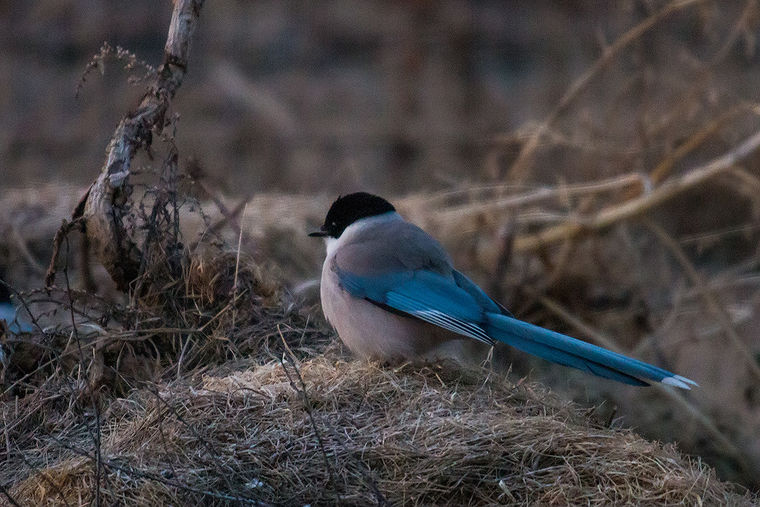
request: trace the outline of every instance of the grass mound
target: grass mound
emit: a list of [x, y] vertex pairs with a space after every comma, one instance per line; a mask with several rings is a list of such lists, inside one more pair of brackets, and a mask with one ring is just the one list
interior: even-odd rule
[[[132, 505], [185, 504], [200, 502], [286, 504], [430, 504], [505, 503], [610, 505], [627, 503], [750, 504], [753, 498], [716, 478], [713, 470], [700, 462], [681, 456], [674, 448], [647, 441], [631, 432], [600, 427], [580, 410], [532, 384], [515, 385], [487, 371], [456, 372], [440, 367], [387, 369], [372, 363], [345, 360], [334, 351], [299, 362], [276, 361], [231, 372], [213, 371], [193, 380], [178, 380], [134, 391], [128, 398], [114, 401], [103, 416], [100, 491], [102, 501]], [[82, 451], [65, 453], [19, 482], [10, 492], [21, 504], [58, 503], [80, 504], [92, 501], [96, 480], [95, 456]]]

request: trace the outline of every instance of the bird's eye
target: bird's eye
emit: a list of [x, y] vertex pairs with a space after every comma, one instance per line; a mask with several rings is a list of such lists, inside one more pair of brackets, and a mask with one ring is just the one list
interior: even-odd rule
[[337, 223], [336, 222], [332, 222], [331, 225], [331, 226], [336, 227], [337, 225]]

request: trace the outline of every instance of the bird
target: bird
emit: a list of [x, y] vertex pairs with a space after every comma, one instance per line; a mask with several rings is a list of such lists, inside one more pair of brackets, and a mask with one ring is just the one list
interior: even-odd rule
[[2, 281], [2, 277], [0, 277], [0, 320], [5, 320], [8, 331], [14, 334], [27, 333], [32, 331], [31, 323], [24, 313], [19, 314], [17, 309], [11, 300], [11, 294]]
[[660, 383], [684, 389], [699, 385], [694, 381], [661, 368], [584, 341], [517, 319], [506, 307], [491, 298], [477, 285], [454, 267], [450, 257], [439, 242], [423, 230], [403, 218], [391, 203], [379, 196], [364, 192], [356, 192], [338, 198], [332, 203], [320, 228], [308, 235], [325, 239], [326, 251], [320, 282], [320, 298], [324, 315], [351, 352], [363, 358], [391, 363], [453, 360], [459, 363], [467, 363], [498, 343], [503, 343], [546, 360], [629, 385], [644, 386]]
[[10, 286], [4, 280], [5, 273], [0, 265], [0, 378], [2, 378], [2, 372], [8, 367], [10, 359], [12, 347], [9, 342], [14, 342], [13, 337], [23, 333], [29, 333], [33, 331], [32, 322], [28, 317], [28, 313], [24, 311], [19, 311], [11, 298]]

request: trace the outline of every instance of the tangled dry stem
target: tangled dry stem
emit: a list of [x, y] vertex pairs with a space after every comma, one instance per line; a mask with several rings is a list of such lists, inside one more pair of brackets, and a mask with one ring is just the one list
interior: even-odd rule
[[[132, 202], [131, 165], [136, 153], [142, 148], [150, 150], [154, 132], [161, 135], [166, 123], [166, 115], [172, 99], [182, 82], [187, 69], [191, 39], [195, 29], [203, 0], [179, 0], [174, 3], [174, 9], [165, 46], [163, 62], [136, 110], [125, 115], [117, 127], [109, 143], [106, 161], [99, 175], [90, 187], [73, 213], [73, 221], [81, 225], [100, 263], [105, 267], [120, 290], [127, 291], [132, 283], [140, 276], [144, 260], [143, 249], [129, 229]], [[48, 287], [54, 281], [57, 254], [56, 248], [46, 280]], [[57, 235], [65, 236], [70, 228], [65, 222]], [[128, 59], [127, 65], [135, 65], [134, 61]], [[102, 64], [102, 58], [93, 60]]]

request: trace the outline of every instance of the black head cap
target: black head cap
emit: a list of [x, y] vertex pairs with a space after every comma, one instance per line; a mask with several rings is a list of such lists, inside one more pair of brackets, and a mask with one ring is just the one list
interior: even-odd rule
[[338, 238], [348, 226], [360, 219], [374, 216], [394, 211], [396, 210], [389, 202], [382, 198], [365, 192], [359, 192], [340, 197], [332, 204], [326, 216], [325, 221], [319, 230], [308, 235], [318, 237], [328, 236]]

